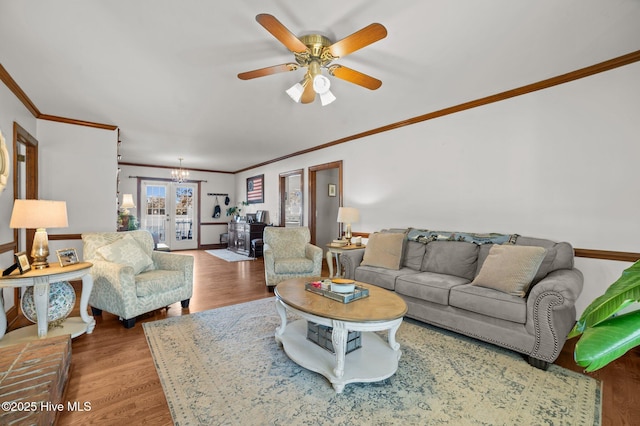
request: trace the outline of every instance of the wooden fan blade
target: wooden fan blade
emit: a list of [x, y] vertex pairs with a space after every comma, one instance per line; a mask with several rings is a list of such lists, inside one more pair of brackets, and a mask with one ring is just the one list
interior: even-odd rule
[[378, 23], [374, 23], [338, 41], [327, 48], [330, 53], [335, 57], [343, 57], [371, 44], [386, 37], [387, 31], [385, 27]]
[[371, 90], [376, 90], [382, 85], [381, 81], [363, 73], [357, 71], [350, 68], [339, 65], [334, 65], [328, 68], [330, 74], [336, 77], [349, 82], [353, 83]]
[[308, 103], [312, 103], [315, 99], [316, 92], [313, 89], [313, 85], [311, 80], [309, 76], [305, 77], [306, 82], [304, 91], [300, 101], [304, 104]]
[[261, 25], [292, 52], [300, 53], [306, 51], [307, 47], [292, 33], [279, 21], [274, 16], [267, 14], [260, 14], [256, 16], [256, 21]]
[[241, 73], [238, 74], [238, 78], [243, 80], [247, 80], [251, 79], [270, 75], [278, 73], [297, 70], [300, 65], [292, 63], [287, 63], [255, 70]]

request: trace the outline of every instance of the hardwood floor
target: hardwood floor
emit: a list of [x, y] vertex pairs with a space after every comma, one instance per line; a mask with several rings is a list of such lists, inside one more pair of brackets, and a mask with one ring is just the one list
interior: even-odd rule
[[[201, 251], [183, 251], [195, 257], [194, 282], [194, 293], [188, 310], [182, 310], [179, 303], [139, 318], [134, 328], [125, 330], [116, 317], [106, 312], [96, 318], [97, 324], [94, 332], [90, 335], [82, 335], [72, 341], [72, 368], [65, 399], [71, 402], [90, 403], [92, 410], [81, 412], [63, 411], [58, 419], [58, 425], [77, 425], [96, 424], [100, 425], [131, 424], [172, 425], [172, 421], [162, 388], [140, 323], [157, 320], [273, 296], [266, 288], [264, 281], [264, 266], [261, 258], [254, 261], [229, 263]], [[603, 425], [635, 425], [640, 417], [640, 350], [635, 350], [597, 372], [589, 374], [603, 381]], [[569, 341], [564, 347], [557, 364], [575, 371], [582, 371], [573, 361], [573, 351], [574, 341]], [[22, 317], [11, 328], [29, 324]], [[324, 274], [328, 273], [324, 264]], [[78, 315], [77, 310], [71, 315]]]

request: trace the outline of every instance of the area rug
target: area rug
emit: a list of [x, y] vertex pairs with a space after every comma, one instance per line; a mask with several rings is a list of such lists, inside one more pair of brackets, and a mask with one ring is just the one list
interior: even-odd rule
[[228, 262], [236, 262], [241, 261], [254, 260], [254, 258], [239, 254], [226, 249], [218, 249], [216, 250], [206, 250], [207, 253], [224, 260]]
[[273, 297], [261, 300], [143, 324], [144, 330], [175, 425], [430, 425], [599, 425], [601, 421], [601, 389], [599, 381], [554, 365], [546, 372], [528, 365], [520, 355], [410, 320], [404, 320], [396, 336], [402, 352], [397, 374], [379, 383], [348, 383], [341, 394], [336, 394], [329, 382], [322, 376], [304, 369], [290, 360], [273, 336], [280, 323]]

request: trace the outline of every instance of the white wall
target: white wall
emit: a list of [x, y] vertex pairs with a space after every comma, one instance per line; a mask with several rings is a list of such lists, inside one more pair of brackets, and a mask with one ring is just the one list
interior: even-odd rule
[[[86, 232], [114, 231], [117, 218], [116, 197], [117, 145], [117, 131], [107, 130], [37, 119], [37, 138], [39, 142], [39, 199], [66, 200], [69, 228], [47, 229], [49, 234], [78, 234]], [[55, 250], [61, 248], [75, 247], [82, 259], [82, 240], [70, 240], [68, 241], [51, 241], [49, 262], [57, 261]]]
[[[209, 222], [222, 223], [213, 225], [204, 225], [200, 227], [200, 245], [218, 244], [220, 240], [220, 234], [228, 232], [226, 223], [231, 219], [225, 215], [226, 208], [236, 204], [238, 200], [235, 197], [235, 179], [234, 174], [190, 171], [189, 180], [201, 181], [201, 195], [199, 202], [201, 217], [201, 222], [205, 223]], [[170, 170], [165, 168], [143, 167], [122, 165], [120, 175], [120, 194], [132, 193], [135, 201], [137, 198], [137, 176], [166, 179], [170, 177]], [[218, 200], [222, 211], [220, 218], [215, 219], [212, 217], [215, 204], [215, 196], [208, 196], [207, 193], [228, 193], [231, 198], [229, 206], [224, 205], [224, 196], [219, 196]], [[184, 167], [188, 169], [188, 164], [184, 162]], [[247, 213], [245, 208], [242, 213]]]
[[[640, 63], [627, 66], [541, 91], [357, 140], [237, 174], [236, 191], [243, 198], [245, 177], [265, 173], [265, 204], [259, 207], [270, 210], [275, 223], [278, 209], [278, 173], [343, 159], [344, 171], [344, 205], [360, 208], [362, 222], [353, 226], [354, 232], [372, 232], [385, 227], [420, 227], [456, 231], [513, 233], [570, 242], [576, 248], [640, 252], [640, 220], [640, 193], [637, 188], [637, 163], [640, 156], [640, 121], [637, 116], [640, 106]], [[585, 288], [577, 304], [579, 313], [614, 280], [629, 263], [577, 258], [576, 265], [585, 273]], [[308, 191], [305, 187], [305, 202], [308, 207]]]

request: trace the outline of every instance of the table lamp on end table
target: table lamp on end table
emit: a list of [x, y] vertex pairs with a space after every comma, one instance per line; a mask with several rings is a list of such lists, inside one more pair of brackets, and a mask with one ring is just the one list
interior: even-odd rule
[[32, 267], [36, 269], [43, 269], [49, 266], [47, 259], [49, 255], [48, 236], [46, 228], [60, 228], [68, 226], [67, 210], [65, 201], [58, 201], [27, 199], [16, 199], [14, 205], [10, 222], [10, 228], [15, 228], [36, 229], [34, 237], [31, 255], [33, 259]]
[[351, 207], [339, 207], [337, 221], [346, 224], [345, 233], [345, 237], [351, 244], [352, 233], [351, 228], [351, 224], [359, 222], [359, 210], [355, 208]]

